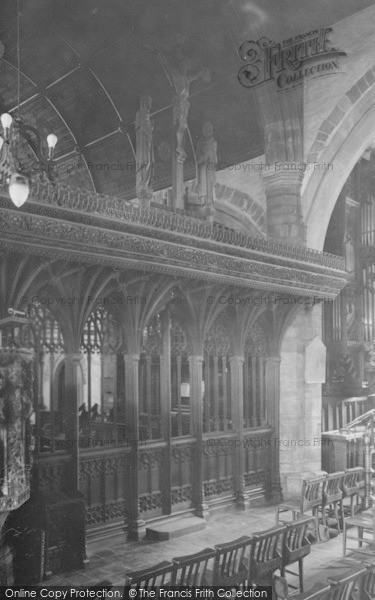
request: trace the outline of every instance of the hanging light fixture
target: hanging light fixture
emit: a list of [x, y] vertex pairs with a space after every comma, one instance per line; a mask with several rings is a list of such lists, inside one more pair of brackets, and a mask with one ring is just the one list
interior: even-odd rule
[[[0, 153], [7, 152], [10, 174], [8, 178], [9, 192], [10, 198], [17, 208], [21, 207], [26, 201], [29, 195], [31, 178], [36, 173], [45, 174], [50, 181], [52, 181], [53, 164], [53, 157], [54, 149], [58, 140], [57, 136], [51, 132], [47, 137], [48, 151], [48, 157], [44, 158], [41, 141], [38, 130], [32, 126], [25, 124], [20, 114], [20, 21], [19, 0], [17, 0], [17, 117], [13, 119], [9, 113], [3, 113], [0, 118], [1, 123], [3, 130], [3, 137], [0, 137]], [[36, 162], [27, 169], [21, 163], [19, 156], [19, 142], [21, 136], [24, 139], [33, 152], [36, 158]]]
[[28, 178], [24, 175], [20, 173], [13, 173], [10, 178], [9, 183], [9, 194], [12, 201], [18, 209], [26, 202], [28, 197], [30, 188], [29, 187], [29, 182]]

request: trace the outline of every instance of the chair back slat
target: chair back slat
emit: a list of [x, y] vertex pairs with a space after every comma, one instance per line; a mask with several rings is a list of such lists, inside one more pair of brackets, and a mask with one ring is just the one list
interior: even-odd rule
[[291, 551], [301, 548], [306, 540], [307, 532], [309, 525], [314, 523], [314, 517], [303, 517], [292, 522], [288, 525], [287, 530], [285, 536], [285, 544], [287, 548]]
[[322, 492], [323, 484], [326, 478], [326, 476], [319, 478], [304, 480], [302, 490], [302, 512], [320, 505], [322, 501]]
[[151, 567], [140, 570], [128, 572], [125, 577], [125, 586], [148, 589], [157, 586], [165, 586], [170, 584], [171, 575], [173, 566], [171, 562], [167, 561], [164, 561]]
[[272, 573], [277, 569], [281, 569], [282, 561], [281, 551], [284, 543], [284, 537], [286, 530], [286, 526], [277, 526], [267, 530], [253, 534], [253, 541], [251, 550], [250, 567], [250, 578], [252, 584], [263, 584], [263, 579], [272, 577]]
[[348, 497], [357, 493], [360, 487], [360, 483], [364, 480], [364, 469], [361, 467], [355, 467], [350, 469], [347, 469], [343, 478], [343, 493], [344, 497]]
[[328, 504], [330, 501], [337, 500], [341, 499], [343, 494], [342, 492], [343, 480], [345, 475], [344, 471], [329, 475], [325, 480], [323, 486], [323, 497]]
[[256, 560], [263, 562], [277, 557], [277, 552], [278, 546], [283, 538], [286, 531], [286, 526], [277, 526], [261, 532], [257, 532], [253, 534], [255, 540], [254, 545], [254, 550], [253, 555]]
[[191, 586], [199, 586], [203, 580], [204, 582], [209, 563], [215, 558], [216, 554], [215, 550], [211, 548], [207, 548], [199, 552], [188, 555], [173, 558], [172, 561], [173, 565], [172, 580], [172, 585]]
[[248, 580], [250, 556], [250, 550], [252, 543], [252, 536], [243, 536], [228, 543], [215, 545], [216, 554], [213, 580], [216, 585], [239, 585]]

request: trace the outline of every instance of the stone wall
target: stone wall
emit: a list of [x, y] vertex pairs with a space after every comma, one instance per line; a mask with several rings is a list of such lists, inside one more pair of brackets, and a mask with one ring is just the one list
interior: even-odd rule
[[[299, 311], [285, 332], [281, 349], [280, 382], [280, 435], [279, 440], [275, 439], [275, 445], [279, 446], [280, 452], [280, 475], [284, 498], [300, 492], [303, 478], [321, 474], [321, 382], [316, 381], [322, 378], [321, 362], [325, 362], [325, 350], [321, 342], [317, 343], [321, 335], [321, 328], [322, 308], [319, 304], [311, 308], [305, 308]], [[308, 356], [312, 341], [314, 345], [314, 357]]]

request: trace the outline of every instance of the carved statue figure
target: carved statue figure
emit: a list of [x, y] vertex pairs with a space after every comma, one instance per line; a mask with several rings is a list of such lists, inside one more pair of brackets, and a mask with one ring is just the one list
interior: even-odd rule
[[140, 98], [140, 108], [136, 115], [136, 121], [135, 125], [136, 131], [136, 190], [137, 198], [144, 200], [148, 200], [152, 198], [152, 182], [154, 163], [153, 143], [152, 140], [153, 125], [150, 118], [150, 114], [152, 99], [146, 95]]
[[166, 72], [174, 89], [173, 106], [173, 122], [177, 127], [177, 145], [176, 152], [182, 162], [186, 157], [186, 153], [183, 147], [184, 136], [187, 126], [187, 120], [189, 108], [189, 101], [190, 85], [194, 80], [201, 79], [207, 82], [210, 81], [210, 74], [208, 68], [203, 68], [196, 72], [192, 72], [192, 64], [190, 60], [182, 56], [178, 66], [172, 64], [160, 50], [157, 55], [159, 60]]
[[198, 142], [196, 152], [196, 162], [197, 178], [198, 196], [204, 199], [204, 204], [213, 204], [214, 200], [214, 192], [216, 180], [217, 147], [217, 143], [213, 136], [213, 125], [209, 122], [205, 122], [202, 129], [202, 134]]
[[344, 239], [343, 238], [345, 257], [345, 266], [347, 271], [351, 273], [355, 271], [355, 256], [354, 237], [353, 233], [349, 230], [345, 232]]

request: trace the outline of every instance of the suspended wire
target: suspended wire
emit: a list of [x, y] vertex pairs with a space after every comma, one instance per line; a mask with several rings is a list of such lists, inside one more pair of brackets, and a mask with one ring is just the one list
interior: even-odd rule
[[[17, 114], [19, 120], [20, 118], [20, 61], [20, 0], [17, 0]], [[20, 137], [18, 132], [17, 141], [17, 159], [19, 156], [19, 149]]]

